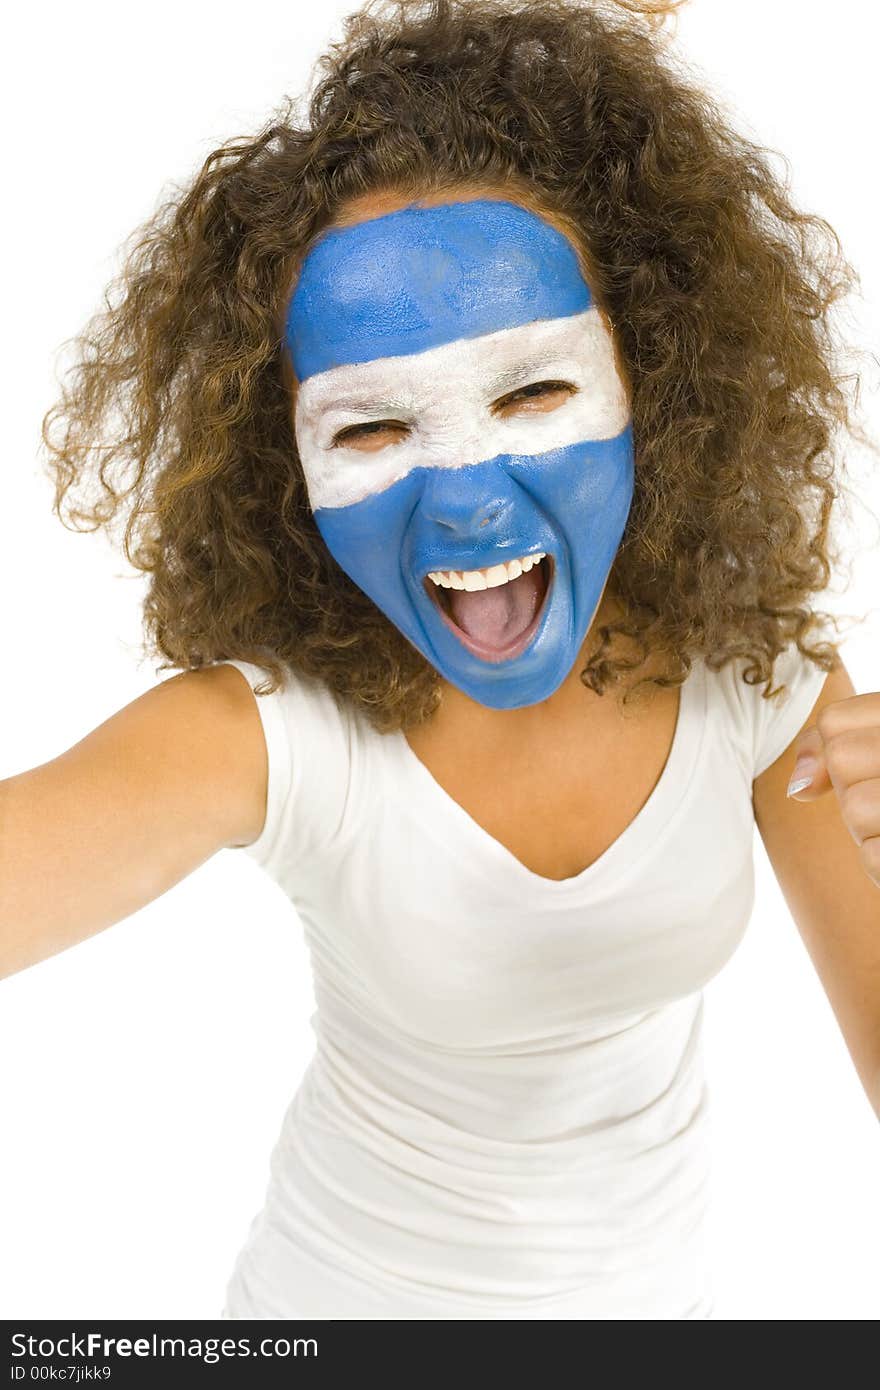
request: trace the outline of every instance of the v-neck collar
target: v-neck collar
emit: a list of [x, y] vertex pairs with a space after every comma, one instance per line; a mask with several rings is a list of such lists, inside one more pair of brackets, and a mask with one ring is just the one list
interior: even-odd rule
[[600, 855], [576, 875], [558, 881], [530, 870], [517, 856], [476, 821], [467, 810], [446, 791], [412, 749], [402, 730], [382, 736], [387, 745], [395, 775], [389, 791], [404, 803], [408, 813], [418, 816], [429, 815], [435, 831], [438, 817], [445, 818], [444, 838], [454, 858], [456, 837], [472, 863], [475, 855], [485, 858], [487, 869], [504, 872], [517, 884], [537, 892], [547, 900], [575, 896], [611, 871], [621, 872], [633, 864], [668, 823], [684, 796], [697, 763], [706, 720], [706, 673], [704, 663], [697, 659], [680, 689], [679, 707], [673, 736], [665, 764], [653, 788], [635, 816]]

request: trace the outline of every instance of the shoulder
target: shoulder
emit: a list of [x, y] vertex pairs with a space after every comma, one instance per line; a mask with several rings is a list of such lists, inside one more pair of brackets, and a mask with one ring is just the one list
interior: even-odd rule
[[804, 732], [814, 724], [826, 738], [833, 735], [836, 721], [842, 702], [846, 701], [856, 693], [849, 672], [838, 656], [831, 671], [825, 675], [823, 671], [818, 686], [808, 692], [816, 698], [798, 710], [798, 723], [786, 732], [790, 735], [774, 759], [767, 762], [758, 775], [755, 786], [756, 797], [762, 795], [762, 789], [786, 783], [791, 769], [789, 755]]
[[244, 670], [231, 663], [219, 663], [198, 669], [183, 671], [163, 679], [155, 689], [154, 698], [158, 708], [163, 707], [166, 715], [179, 721], [198, 717], [202, 729], [207, 732], [227, 732], [231, 729], [244, 734], [258, 726], [253, 691]]
[[737, 744], [753, 781], [781, 756], [798, 734], [821, 694], [828, 678], [826, 670], [792, 643], [781, 651], [774, 662], [771, 682], [753, 679], [750, 659], [737, 657], [714, 669], [707, 666], [706, 675], [710, 701], [732, 740]]
[[268, 671], [258, 664], [230, 659], [213, 667], [224, 684], [217, 697], [228, 701], [244, 747], [238, 754], [248, 787], [248, 824], [258, 832], [235, 840], [231, 846], [246, 848], [254, 859], [280, 874], [318, 855], [326, 847], [334, 842], [352, 817], [358, 798], [353, 794], [365, 784], [364, 767], [371, 746], [363, 722], [322, 682], [286, 667], [280, 685], [269, 691]]
[[179, 673], [161, 681], [153, 693], [156, 715], [168, 740], [178, 744], [186, 755], [183, 767], [195, 778], [203, 767], [209, 777], [216, 810], [225, 828], [225, 843], [229, 846], [246, 843], [257, 835], [263, 822], [267, 776], [265, 740], [254, 695], [244, 672], [225, 662]]

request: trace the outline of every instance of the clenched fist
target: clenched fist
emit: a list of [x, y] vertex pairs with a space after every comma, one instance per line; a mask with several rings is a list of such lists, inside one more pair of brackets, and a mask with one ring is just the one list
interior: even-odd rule
[[803, 731], [796, 745], [796, 760], [787, 794], [798, 801], [814, 800], [831, 791], [836, 795], [843, 820], [857, 844], [865, 871], [874, 883], [880, 888], [880, 692], [857, 695], [827, 704], [819, 712], [815, 724]]

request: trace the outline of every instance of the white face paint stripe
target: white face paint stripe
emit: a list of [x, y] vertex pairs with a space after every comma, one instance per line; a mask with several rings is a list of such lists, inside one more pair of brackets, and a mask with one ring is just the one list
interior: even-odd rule
[[[596, 307], [582, 313], [552, 320], [542, 320], [474, 338], [447, 343], [421, 353], [338, 366], [308, 378], [298, 389], [295, 416], [295, 432], [313, 509], [345, 507], [384, 490], [417, 467], [462, 467], [506, 454], [532, 456], [578, 442], [616, 437], [630, 421], [629, 403], [614, 360], [611, 336]], [[542, 380], [568, 381], [579, 389], [553, 411], [498, 416], [490, 408], [499, 396]], [[332, 436], [348, 426], [389, 418], [407, 425], [410, 431], [400, 442], [370, 453], [332, 444]]]

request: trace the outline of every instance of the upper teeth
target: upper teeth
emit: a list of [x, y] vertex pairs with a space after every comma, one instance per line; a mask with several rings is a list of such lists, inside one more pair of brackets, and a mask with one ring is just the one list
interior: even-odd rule
[[545, 557], [545, 551], [521, 557], [508, 562], [494, 565], [488, 568], [463, 571], [444, 571], [430, 572], [428, 576], [436, 585], [449, 588], [473, 591], [502, 585], [527, 572]]

